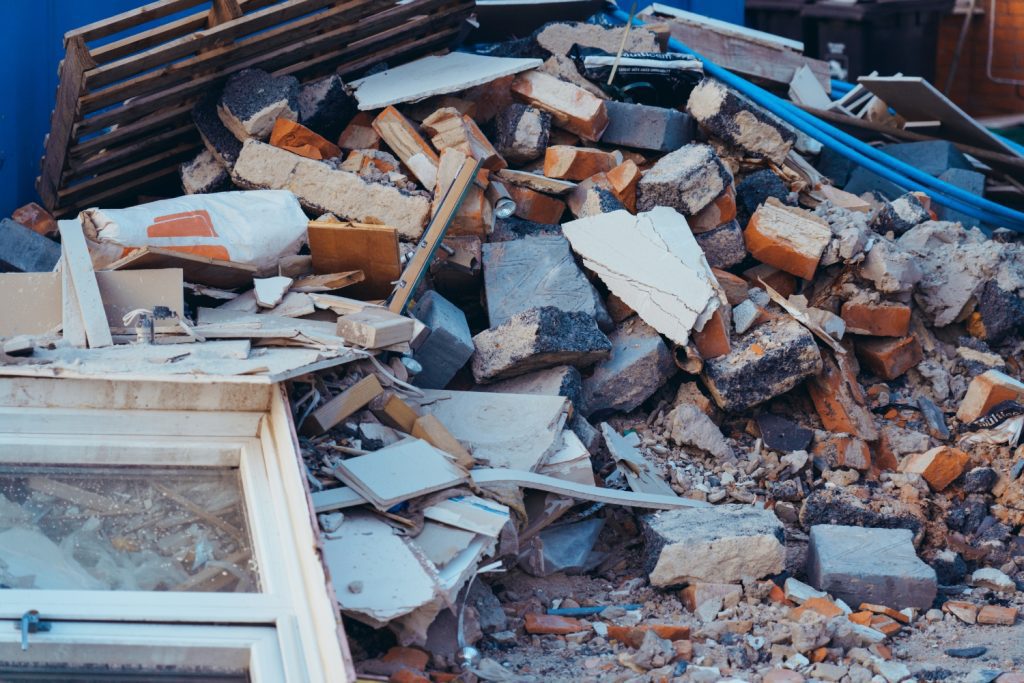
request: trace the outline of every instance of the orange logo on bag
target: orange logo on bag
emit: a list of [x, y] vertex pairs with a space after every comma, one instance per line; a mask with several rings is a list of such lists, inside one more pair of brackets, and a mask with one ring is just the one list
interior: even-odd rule
[[[147, 227], [147, 235], [151, 238], [210, 237], [218, 237], [209, 214], [206, 210], [179, 213], [156, 217], [153, 224]], [[172, 250], [185, 252], [220, 260], [231, 260], [226, 248], [221, 245], [167, 245], [163, 247]]]

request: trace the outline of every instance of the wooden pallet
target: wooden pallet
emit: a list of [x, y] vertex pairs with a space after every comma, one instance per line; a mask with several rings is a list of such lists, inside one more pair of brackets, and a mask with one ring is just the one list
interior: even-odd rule
[[[37, 188], [45, 206], [58, 216], [131, 196], [143, 187], [177, 173], [179, 163], [194, 156], [203, 146], [191, 120], [191, 109], [196, 100], [242, 69], [258, 67], [277, 75], [293, 75], [303, 82], [334, 72], [350, 77], [383, 60], [405, 60], [452, 44], [475, 5], [473, 0], [411, 0], [401, 5], [392, 0], [161, 0], [64, 34], [65, 56], [59, 68], [60, 79]], [[194, 9], [192, 13], [155, 26], [153, 22]]]

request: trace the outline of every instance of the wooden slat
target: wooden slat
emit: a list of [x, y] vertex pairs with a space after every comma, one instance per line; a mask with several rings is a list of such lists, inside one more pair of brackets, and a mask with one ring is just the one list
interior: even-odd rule
[[284, 0], [286, 1], [212, 28], [198, 31], [152, 48], [144, 52], [97, 67], [86, 73], [87, 84], [92, 88], [110, 84], [121, 79], [130, 77], [195, 53], [199, 51], [261, 31], [321, 9], [337, 0]]
[[212, 5], [209, 11], [208, 18], [208, 25], [211, 27], [216, 26], [241, 17], [244, 14], [238, 0], [212, 0]]
[[177, 126], [186, 121], [191, 125], [191, 119], [190, 114], [193, 107], [192, 103], [187, 103], [178, 107], [162, 110], [152, 116], [143, 118], [128, 124], [121, 125], [107, 133], [95, 136], [81, 143], [72, 146], [69, 152], [69, 157], [73, 160], [78, 160], [86, 158], [98, 152], [149, 134], [153, 131], [172, 126]]
[[[132, 196], [133, 191], [143, 188], [167, 176], [178, 175], [178, 165], [172, 165], [155, 170], [147, 174], [124, 180], [110, 188], [89, 195], [88, 200], [83, 200], [80, 205], [96, 206], [109, 205], [112, 199]], [[52, 214], [57, 218], [63, 218], [77, 213], [79, 204], [73, 203], [61, 204]]]
[[123, 181], [129, 181], [139, 173], [152, 166], [172, 161], [176, 163], [186, 158], [197, 149], [197, 145], [193, 143], [183, 143], [171, 149], [156, 155], [147, 155], [135, 163], [121, 166], [115, 170], [68, 187], [61, 189], [59, 195], [62, 203], [67, 203], [95, 191]]
[[355, 22], [364, 15], [393, 4], [388, 0], [352, 0], [326, 11], [224, 46], [212, 48], [194, 57], [180, 61], [116, 84], [104, 89], [84, 95], [81, 101], [81, 113], [87, 114], [113, 104], [122, 102], [129, 97], [139, 97], [189, 79], [214, 65], [221, 69], [234, 62], [254, 56], [266, 53], [283, 45], [292, 44], [302, 36], [328, 30], [339, 24]]
[[64, 175], [65, 182], [74, 178], [95, 174], [100, 174], [126, 163], [131, 163], [138, 154], [150, 154], [159, 150], [161, 146], [177, 141], [182, 138], [189, 138], [189, 142], [196, 146], [201, 144], [195, 126], [188, 122], [173, 129], [156, 135], [150, 135], [143, 139], [130, 144], [92, 157], [83, 161], [77, 161], [73, 160], [69, 163]]
[[37, 190], [47, 208], [52, 210], [57, 205], [61, 174], [65, 163], [68, 147], [77, 113], [78, 101], [84, 82], [84, 72], [93, 65], [84, 42], [81, 38], [71, 38], [67, 43], [65, 57], [60, 66], [55, 108], [51, 115], [51, 127], [45, 143], [45, 155], [42, 162], [41, 174], [37, 182]]
[[80, 38], [85, 41], [89, 41], [110, 36], [133, 27], [138, 26], [163, 17], [169, 16], [180, 11], [198, 5], [203, 4], [208, 0], [158, 0], [158, 1], [87, 25], [65, 33], [65, 41], [74, 38]]

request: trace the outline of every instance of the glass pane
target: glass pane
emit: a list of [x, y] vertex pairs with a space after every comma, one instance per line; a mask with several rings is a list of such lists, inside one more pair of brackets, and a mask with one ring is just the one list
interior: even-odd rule
[[181, 468], [0, 465], [0, 587], [19, 589], [117, 590], [219, 592], [255, 592], [260, 589], [246, 517], [239, 473], [236, 468]]

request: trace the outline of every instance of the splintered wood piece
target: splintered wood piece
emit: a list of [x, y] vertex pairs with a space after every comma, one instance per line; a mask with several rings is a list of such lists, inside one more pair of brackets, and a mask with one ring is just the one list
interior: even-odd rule
[[383, 424], [411, 435], [419, 415], [415, 409], [392, 392], [385, 392], [384, 394], [375, 398], [370, 405], [370, 410]]
[[389, 106], [373, 121], [373, 127], [380, 137], [413, 174], [427, 191], [434, 191], [437, 175], [438, 155], [419, 134], [411, 123], [394, 106]]
[[410, 341], [413, 337], [415, 328], [414, 321], [410, 318], [382, 310], [369, 309], [339, 317], [337, 323], [337, 334], [349, 343], [369, 349], [376, 349]]
[[468, 469], [472, 467], [474, 463], [473, 457], [465, 447], [453, 436], [436, 416], [430, 415], [424, 415], [416, 418], [411, 432], [412, 436], [423, 439], [435, 447], [453, 456], [458, 464]]
[[362, 270], [354, 270], [345, 272], [306, 276], [296, 279], [291, 288], [291, 292], [303, 292], [307, 293], [320, 292], [326, 292], [341, 289], [365, 280], [365, 276]]
[[132, 252], [106, 267], [105, 270], [122, 270], [182, 268], [184, 281], [225, 289], [234, 289], [250, 285], [257, 270], [255, 266], [210, 258], [185, 252], [155, 247], [145, 247]]
[[313, 436], [324, 433], [350, 416], [365, 406], [384, 391], [375, 375], [369, 375], [333, 398], [308, 416], [301, 426], [301, 430], [304, 435]]
[[67, 268], [82, 320], [88, 345], [93, 348], [112, 346], [113, 342], [92, 262], [80, 223], [76, 221], [62, 221], [59, 225], [63, 250], [63, 265]]

